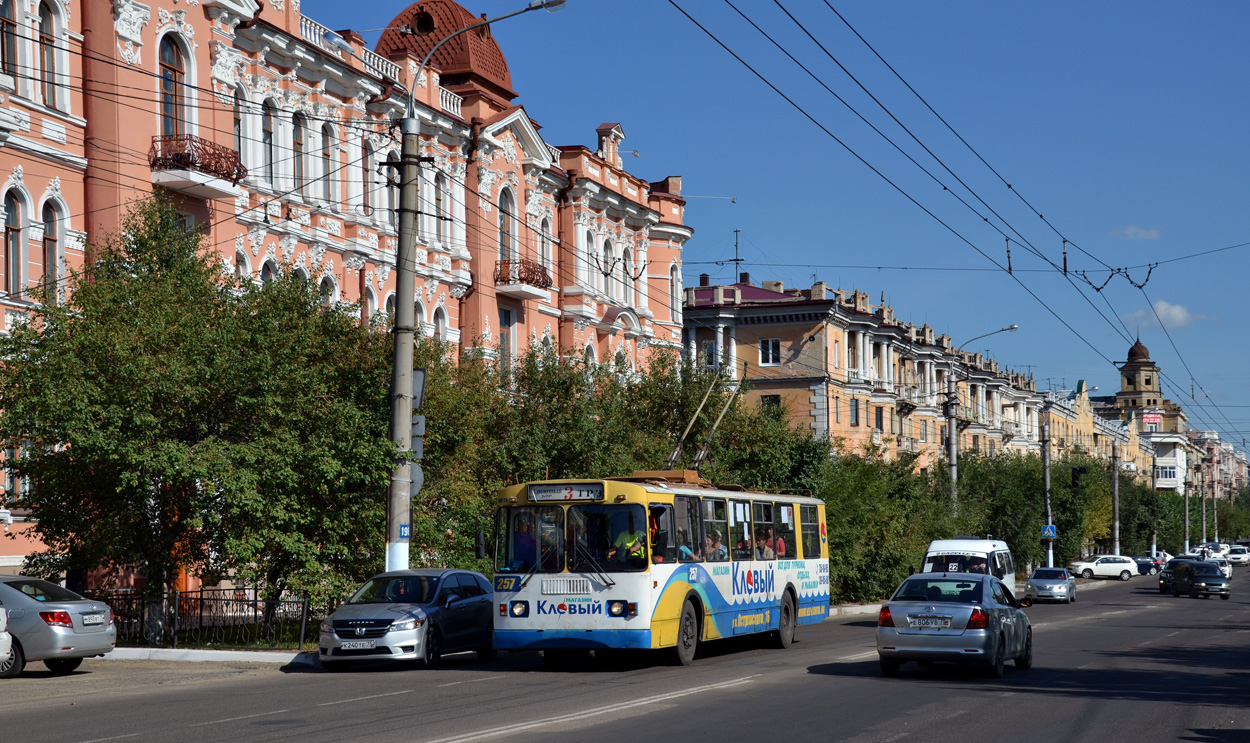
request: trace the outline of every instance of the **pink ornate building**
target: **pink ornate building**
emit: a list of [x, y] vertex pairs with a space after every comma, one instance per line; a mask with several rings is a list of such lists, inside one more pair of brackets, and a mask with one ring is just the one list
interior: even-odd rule
[[[354, 31], [338, 32], [356, 51], [352, 56], [328, 41], [330, 31], [301, 13], [299, 0], [0, 0], [0, 180], [4, 180], [3, 330], [32, 306], [29, 287], [57, 280], [89, 259], [89, 244], [116, 232], [129, 203], [158, 189], [170, 195], [229, 271], [261, 283], [283, 270], [296, 270], [318, 285], [325, 302], [358, 305], [363, 319], [394, 303], [398, 189], [394, 181], [400, 146], [394, 121], [403, 115], [419, 61], [437, 41], [479, 19], [452, 0], [422, 0], [399, 13], [372, 51]], [[441, 48], [414, 87], [424, 153], [434, 161], [423, 168], [415, 290], [419, 331], [508, 362], [531, 344], [548, 344], [581, 358], [644, 367], [656, 347], [679, 349], [681, 336], [681, 250], [690, 236], [678, 176], [650, 183], [624, 170], [619, 150], [625, 131], [615, 122], [598, 126], [594, 147], [550, 145], [516, 98], [506, 58], [489, 30], [467, 32]], [[420, 11], [430, 15], [435, 29], [425, 37], [400, 33]]]

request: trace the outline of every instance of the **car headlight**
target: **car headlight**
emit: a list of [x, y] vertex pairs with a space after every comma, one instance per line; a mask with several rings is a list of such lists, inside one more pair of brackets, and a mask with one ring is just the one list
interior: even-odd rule
[[1201, 587], [1205, 587], [1208, 585], [1204, 582], [1200, 582], [1199, 585]]
[[334, 629], [333, 625], [330, 619], [326, 618], [328, 619], [323, 620], [320, 626], [320, 632], [327, 633], [334, 633]]
[[1035, 590], [1035, 587], [1030, 583], [1026, 583], [1026, 589], [1029, 590]]
[[529, 605], [527, 601], [512, 601], [510, 607], [510, 611], [513, 617], [518, 618], [528, 617], [529, 613]]
[[423, 624], [424, 620], [415, 618], [410, 618], [393, 622], [387, 632], [396, 632], [409, 631], [415, 629]]

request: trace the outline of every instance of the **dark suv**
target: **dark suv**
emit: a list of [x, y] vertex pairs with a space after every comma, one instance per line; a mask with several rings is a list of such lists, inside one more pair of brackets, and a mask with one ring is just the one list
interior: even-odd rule
[[1159, 593], [1167, 593], [1171, 591], [1173, 576], [1176, 567], [1181, 564], [1196, 561], [1192, 558], [1173, 558], [1167, 562], [1159, 575]]
[[1207, 562], [1184, 562], [1176, 566], [1172, 575], [1171, 588], [1173, 596], [1178, 596], [1182, 593], [1186, 593], [1193, 598], [1217, 595], [1226, 601], [1229, 597], [1229, 581], [1223, 574], [1217, 565]]

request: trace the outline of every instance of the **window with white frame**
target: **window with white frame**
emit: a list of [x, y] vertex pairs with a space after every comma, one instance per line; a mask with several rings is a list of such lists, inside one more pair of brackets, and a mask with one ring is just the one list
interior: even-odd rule
[[3, 249], [4, 291], [10, 296], [21, 295], [21, 269], [23, 262], [24, 245], [22, 203], [14, 191], [10, 190], [4, 196], [4, 206], [5, 212]]
[[319, 300], [322, 306], [328, 308], [337, 298], [337, 289], [333, 280], [328, 276], [322, 278], [319, 284]]
[[669, 299], [670, 319], [673, 322], [680, 322], [682, 305], [681, 288], [681, 275], [678, 267], [675, 263], [670, 269]]
[[57, 291], [59, 244], [58, 216], [55, 207], [50, 203], [45, 203], [43, 208], [42, 217], [44, 227], [43, 238], [43, 271], [42, 284], [49, 302], [55, 304], [57, 295]]
[[322, 197], [328, 206], [333, 206], [333, 183], [336, 176], [333, 166], [333, 150], [335, 142], [334, 129], [328, 124], [322, 127], [322, 148], [321, 152], [322, 170], [321, 174], [322, 182]]
[[447, 178], [439, 172], [434, 181], [434, 231], [436, 242], [443, 246], [447, 246], [447, 227], [450, 202], [447, 184]]
[[633, 269], [631, 251], [626, 247], [622, 253], [619, 275], [619, 298], [622, 304], [626, 306], [632, 306], [634, 303], [634, 296], [632, 284]]
[[551, 233], [551, 224], [549, 219], [545, 217], [541, 220], [540, 229], [540, 262], [549, 274], [554, 271], [553, 249], [553, 245]]
[[777, 366], [781, 364], [780, 343], [780, 338], [766, 338], [759, 340], [759, 364], [762, 366]]
[[38, 19], [39, 23], [38, 34], [39, 86], [44, 105], [54, 109], [58, 108], [58, 93], [56, 81], [56, 51], [54, 17], [52, 10], [47, 2], [41, 2], [39, 6]]
[[499, 199], [498, 232], [498, 261], [511, 261], [514, 253], [513, 245], [514, 237], [514, 227], [513, 223], [515, 207], [512, 192], [508, 189], [502, 189]]
[[16, 42], [17, 38], [16, 9], [18, 4], [16, 0], [0, 0], [0, 72], [11, 77], [15, 77], [18, 62]]
[[296, 193], [302, 196], [303, 194], [306, 180], [305, 175], [305, 143], [307, 128], [303, 114], [296, 113], [292, 120], [292, 151], [293, 187]]
[[185, 91], [186, 61], [182, 50], [175, 40], [173, 34], [165, 34], [161, 40], [159, 50], [160, 96], [162, 136], [175, 137], [186, 133], [186, 114]]
[[374, 153], [372, 147], [362, 137], [361, 162], [361, 177], [362, 197], [361, 202], [365, 216], [372, 216], [374, 205], [373, 201]]
[[278, 156], [277, 149], [278, 144], [275, 135], [275, 111], [272, 103], [267, 100], [262, 104], [262, 149], [264, 177], [272, 187], [276, 187], [276, 172]]
[[604, 244], [602, 264], [598, 273], [597, 281], [602, 281], [601, 287], [601, 291], [611, 299], [613, 295], [613, 289], [611, 277], [614, 271], [615, 262], [611, 240], [606, 240]]

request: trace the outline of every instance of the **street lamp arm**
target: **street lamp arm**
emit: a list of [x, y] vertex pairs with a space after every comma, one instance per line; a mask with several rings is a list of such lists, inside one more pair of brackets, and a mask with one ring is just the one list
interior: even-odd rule
[[958, 354], [965, 346], [974, 341], [993, 335], [1004, 332], [1014, 332], [1019, 327], [1016, 323], [1003, 328], [980, 335], [966, 341], [955, 350]]

